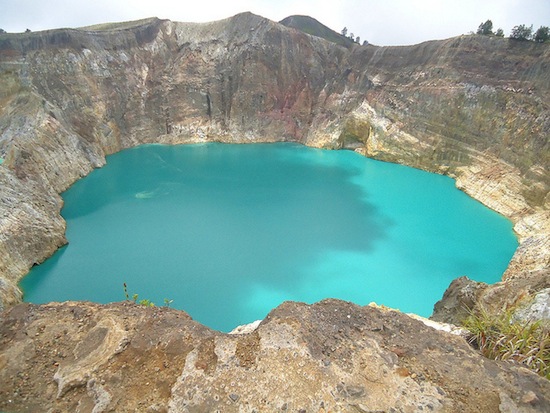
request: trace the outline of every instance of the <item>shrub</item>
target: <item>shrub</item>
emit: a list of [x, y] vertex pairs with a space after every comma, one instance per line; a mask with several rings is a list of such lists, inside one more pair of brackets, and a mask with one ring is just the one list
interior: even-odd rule
[[516, 26], [512, 29], [510, 36], [511, 39], [519, 40], [523, 41], [530, 40], [531, 36], [532, 36], [533, 26], [529, 26], [529, 27], [523, 24], [522, 25]]
[[493, 34], [492, 30], [493, 26], [493, 24], [491, 20], [488, 20], [483, 23], [480, 24], [477, 31], [477, 34], [486, 35], [491, 35]]
[[542, 43], [547, 41], [550, 40], [550, 28], [545, 26], [541, 26], [535, 33], [535, 34], [533, 38], [535, 42], [537, 42]]

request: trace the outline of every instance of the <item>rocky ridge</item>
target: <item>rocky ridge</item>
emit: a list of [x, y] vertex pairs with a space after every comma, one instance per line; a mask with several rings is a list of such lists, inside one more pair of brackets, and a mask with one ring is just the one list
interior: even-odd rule
[[397, 311], [355, 305], [335, 300], [326, 300], [311, 306], [288, 302], [273, 310], [252, 333], [232, 335], [213, 331], [193, 321], [184, 312], [163, 308], [150, 308], [127, 302], [106, 306], [79, 302], [55, 303], [39, 306], [21, 304], [0, 315], [0, 407], [1, 411], [100, 412], [215, 412], [420, 412], [545, 412], [550, 408], [550, 382], [519, 366], [487, 360], [471, 348], [461, 337], [437, 331]]
[[[0, 189], [0, 307], [9, 308], [21, 300], [17, 282], [36, 263], [41, 262], [66, 242], [59, 193], [95, 168], [104, 165], [106, 155], [143, 143], [292, 141], [318, 147], [356, 150], [364, 155], [450, 175], [465, 192], [514, 221], [520, 244], [501, 282], [492, 287], [473, 283], [452, 285], [434, 313], [435, 319], [457, 322], [464, 303], [489, 306], [493, 312], [521, 303], [524, 311], [539, 305], [550, 284], [550, 236], [549, 155], [550, 109], [546, 98], [550, 90], [550, 47], [545, 44], [524, 43], [482, 36], [465, 36], [404, 47], [355, 46], [348, 49], [246, 12], [225, 20], [204, 24], [180, 23], [156, 19], [79, 29], [68, 29], [16, 35], [0, 34]], [[122, 307], [130, 319], [135, 315], [128, 307], [69, 304], [58, 306], [19, 306], [2, 315], [2, 328], [10, 332], [13, 316], [29, 320], [36, 316], [47, 326], [48, 317], [66, 319], [65, 307], [98, 314], [99, 319]], [[507, 386], [494, 400], [500, 411], [543, 410], [548, 398], [545, 388], [521, 395]], [[114, 396], [90, 376], [75, 385], [76, 393], [95, 400], [94, 411], [104, 411]], [[50, 403], [65, 403], [63, 379], [75, 374], [79, 356], [75, 355], [76, 364], [56, 373], [58, 389], [49, 390]], [[13, 352], [17, 352], [18, 328], [5, 335], [0, 365], [6, 366]], [[451, 403], [433, 393], [430, 405], [442, 411], [461, 411], [454, 395]], [[202, 411], [186, 407], [170, 384], [172, 411]], [[487, 375], [509, 377], [491, 368], [480, 375], [479, 387]], [[345, 404], [331, 404], [335, 410], [350, 411], [349, 390]], [[406, 315], [394, 315], [404, 330], [410, 321]], [[95, 334], [120, 330], [118, 322]], [[530, 387], [535, 379], [530, 376], [517, 385]], [[293, 339], [308, 342], [301, 329]], [[411, 405], [392, 405], [398, 411], [407, 411]], [[199, 406], [208, 399], [197, 396], [192, 402]], [[163, 320], [162, 313], [148, 314], [155, 320]], [[355, 409], [372, 406], [364, 399]], [[106, 363], [114, 357], [111, 353], [97, 363]], [[354, 348], [353, 341], [344, 341], [342, 347]], [[190, 328], [208, 331], [187, 320]], [[225, 337], [209, 330], [205, 335]], [[369, 346], [381, 346], [378, 337]], [[435, 337], [431, 330], [423, 330], [428, 337]], [[329, 329], [329, 323], [314, 328]], [[449, 371], [439, 373], [448, 380]], [[319, 389], [311, 391], [328, 396]]]

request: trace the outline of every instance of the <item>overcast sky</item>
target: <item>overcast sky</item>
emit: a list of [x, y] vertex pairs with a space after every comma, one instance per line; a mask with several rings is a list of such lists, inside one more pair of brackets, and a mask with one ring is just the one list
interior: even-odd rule
[[501, 27], [507, 37], [512, 27], [520, 24], [533, 25], [534, 31], [541, 26], [550, 26], [550, 0], [308, 0], [97, 0], [0, 0], [0, 28], [10, 32], [21, 32], [28, 28], [33, 31], [65, 27], [78, 27], [100, 23], [134, 20], [154, 16], [175, 21], [202, 22], [222, 19], [247, 10], [278, 22], [289, 15], [299, 14], [312, 16], [339, 33], [345, 25], [351, 34], [378, 45], [402, 45], [419, 43], [426, 40], [447, 38], [475, 31], [481, 22], [491, 18], [495, 30]]

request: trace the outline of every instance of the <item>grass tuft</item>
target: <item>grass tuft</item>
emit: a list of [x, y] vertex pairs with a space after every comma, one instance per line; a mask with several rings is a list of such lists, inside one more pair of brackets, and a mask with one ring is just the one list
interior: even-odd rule
[[517, 362], [522, 364], [545, 378], [550, 379], [550, 328], [539, 321], [533, 322], [514, 321], [513, 316], [513, 309], [498, 315], [493, 315], [483, 309], [472, 314], [464, 321], [463, 325], [470, 333], [468, 340], [475, 347], [479, 349], [484, 356], [491, 359]]
[[[125, 281], [123, 284], [123, 289], [126, 301], [133, 301], [134, 303], [142, 305], [148, 307], [155, 307], [155, 303], [148, 299], [143, 299], [139, 300], [139, 295], [137, 294], [133, 294], [131, 298], [131, 300], [127, 285]], [[172, 299], [164, 298], [164, 306], [169, 308], [173, 301]]]

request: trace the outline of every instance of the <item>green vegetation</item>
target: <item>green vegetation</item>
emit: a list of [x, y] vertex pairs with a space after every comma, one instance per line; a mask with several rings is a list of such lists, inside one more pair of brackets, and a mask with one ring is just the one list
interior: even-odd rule
[[[347, 38], [353, 42], [359, 44], [360, 44], [360, 36], [355, 37], [354, 33], [350, 33], [349, 36], [347, 35], [348, 31], [347, 27], [344, 27], [341, 32], [341, 34], [342, 36]], [[364, 45], [368, 44], [367, 40], [366, 42], [365, 40]]]
[[534, 41], [540, 43], [546, 42], [546, 41], [550, 40], [550, 28], [546, 26], [541, 26], [536, 32], [533, 38]]
[[523, 24], [514, 27], [510, 35], [510, 38], [515, 40], [526, 41], [532, 40], [538, 43], [543, 43], [550, 40], [550, 28], [546, 26], [542, 26], [533, 34], [533, 25], [529, 26], [529, 27]]
[[513, 309], [497, 316], [489, 314], [485, 309], [471, 314], [462, 324], [470, 333], [469, 342], [480, 350], [484, 356], [491, 359], [512, 361], [523, 364], [545, 378], [550, 379], [550, 328], [539, 321], [535, 322], [521, 322], [513, 319]]
[[525, 41], [530, 40], [530, 39], [532, 35], [533, 27], [532, 25], [528, 27], [526, 25], [522, 24], [521, 25], [515, 26], [512, 30], [510, 36], [511, 39], [519, 40], [521, 41]]
[[[543, 43], [550, 40], [550, 27], [542, 26], [533, 34], [533, 25], [529, 26], [522, 24], [514, 27], [511, 32], [510, 39], [524, 41], [532, 40], [539, 43]], [[475, 34], [482, 35], [504, 37], [504, 31], [500, 28], [495, 32], [493, 32], [493, 24], [491, 20], [487, 20], [480, 24]], [[346, 28], [343, 29], [347, 32]], [[342, 33], [344, 36], [344, 31]]]
[[311, 35], [322, 38], [330, 42], [346, 47], [352, 46], [355, 41], [334, 31], [321, 23], [315, 19], [308, 16], [302, 16], [296, 15], [294, 16], [290, 16], [279, 22], [284, 25], [284, 26], [294, 28]]
[[486, 22], [480, 24], [476, 33], [478, 34], [485, 35], [492, 35], [493, 33], [492, 28], [493, 30], [493, 24], [491, 20], [487, 20]]
[[[126, 301], [133, 301], [134, 303], [142, 305], [148, 307], [155, 307], [155, 303], [148, 299], [143, 299], [139, 300], [139, 295], [137, 294], [133, 294], [131, 300], [128, 292], [127, 285], [124, 281], [123, 286]], [[164, 305], [165, 307], [169, 307], [173, 300], [166, 298], [164, 298]]]
[[502, 29], [498, 28], [496, 32], [493, 32], [493, 24], [491, 20], [487, 20], [487, 21], [481, 23], [478, 28], [476, 32], [476, 34], [481, 35], [486, 35], [491, 36], [493, 35], [499, 37], [504, 37], [504, 33]]

